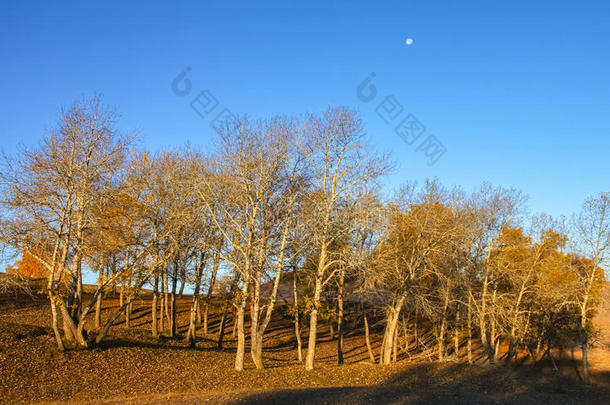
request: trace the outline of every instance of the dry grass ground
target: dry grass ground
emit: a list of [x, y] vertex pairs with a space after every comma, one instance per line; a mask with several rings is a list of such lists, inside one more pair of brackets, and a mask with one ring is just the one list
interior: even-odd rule
[[[150, 334], [150, 302], [142, 299], [136, 303], [133, 318], [133, 327], [128, 329], [122, 324], [115, 326], [102, 347], [92, 350], [58, 352], [52, 339], [47, 302], [42, 299], [35, 302], [0, 308], [0, 403], [64, 402], [69, 403], [126, 403], [139, 404], [166, 403], [181, 404], [204, 403], [315, 403], [374, 404], [397, 403], [414, 404], [443, 403], [610, 403], [610, 352], [606, 346], [610, 331], [610, 311], [606, 307], [596, 320], [602, 332], [599, 347], [592, 352], [593, 385], [587, 388], [580, 383], [576, 363], [569, 352], [559, 361], [561, 372], [555, 373], [550, 364], [542, 363], [534, 367], [479, 364], [469, 365], [453, 361], [441, 363], [402, 360], [390, 366], [369, 365], [361, 331], [355, 330], [347, 336], [345, 344], [346, 365], [335, 366], [336, 342], [329, 339], [328, 329], [323, 329], [318, 353], [316, 370], [308, 373], [296, 360], [292, 324], [278, 315], [270, 326], [265, 346], [265, 370], [256, 370], [248, 357], [246, 361], [247, 370], [239, 373], [233, 371], [234, 344], [229, 331], [225, 349], [217, 350], [215, 341], [219, 316], [217, 311], [213, 314], [210, 339], [203, 338], [200, 330], [197, 349], [189, 349], [182, 340], [153, 339]], [[180, 331], [185, 333], [189, 303], [186, 299], [179, 302]], [[104, 313], [119, 304], [114, 300], [106, 300]], [[375, 348], [379, 347], [379, 334], [372, 336]]]

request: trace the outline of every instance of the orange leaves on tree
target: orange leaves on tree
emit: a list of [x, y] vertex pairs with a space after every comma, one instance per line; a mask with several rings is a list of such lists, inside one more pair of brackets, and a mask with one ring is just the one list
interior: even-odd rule
[[24, 277], [35, 278], [43, 278], [47, 276], [48, 272], [44, 265], [38, 260], [28, 252], [23, 252], [21, 260], [17, 260], [11, 267], [11, 265], [7, 266], [6, 271], [7, 273], [20, 275]]

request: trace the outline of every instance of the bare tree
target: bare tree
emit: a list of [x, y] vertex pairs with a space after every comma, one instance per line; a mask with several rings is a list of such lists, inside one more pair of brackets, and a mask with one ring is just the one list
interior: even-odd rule
[[[81, 346], [88, 346], [83, 331], [83, 316], [87, 311], [82, 309], [82, 261], [86, 253], [85, 234], [90, 227], [90, 214], [93, 203], [105, 188], [104, 184], [112, 181], [113, 176], [122, 166], [127, 146], [133, 137], [121, 137], [115, 129], [116, 115], [102, 105], [100, 96], [79, 101], [62, 113], [57, 128], [47, 136], [41, 146], [36, 149], [23, 151], [17, 162], [7, 161], [7, 168], [2, 175], [2, 185], [5, 191], [3, 204], [11, 213], [11, 217], [6, 219], [2, 237], [3, 241], [13, 247], [31, 253], [49, 270], [48, 291], [53, 317], [53, 327], [58, 345], [63, 348], [57, 325], [58, 310], [62, 314], [65, 334], [68, 341]], [[64, 300], [59, 293], [59, 284], [67, 283], [68, 295]], [[40, 246], [44, 246], [44, 255], [35, 253]]]
[[579, 264], [577, 273], [580, 280], [580, 286], [578, 298], [578, 306], [580, 317], [580, 334], [582, 354], [583, 376], [585, 384], [590, 384], [588, 360], [588, 352], [590, 336], [591, 320], [595, 306], [594, 291], [599, 284], [598, 280], [604, 279], [604, 267], [607, 263], [610, 250], [610, 193], [603, 192], [586, 200], [579, 215], [575, 219], [575, 239], [578, 245], [576, 249], [591, 261], [582, 260]]
[[498, 243], [501, 230], [512, 225], [525, 198], [515, 189], [495, 188], [488, 184], [484, 184], [479, 191], [475, 193], [465, 202], [467, 215], [468, 231], [472, 244], [469, 257], [470, 266], [473, 276], [472, 280], [477, 280], [476, 286], [469, 289], [469, 294], [473, 294], [471, 298], [471, 302], [477, 312], [481, 343], [487, 350], [489, 360], [494, 361], [495, 341], [495, 336], [490, 336], [495, 320], [493, 315], [490, 311], [490, 303], [494, 294], [494, 290], [497, 286], [497, 280], [489, 261], [491, 255]]
[[[47, 136], [41, 146], [36, 149], [24, 151], [16, 162], [7, 161], [7, 169], [2, 171], [3, 202], [8, 217], [2, 219], [1, 241], [16, 249], [31, 253], [48, 271], [47, 291], [51, 305], [52, 324], [58, 346], [64, 349], [64, 340], [70, 346], [88, 347], [101, 341], [115, 320], [129, 308], [143, 285], [147, 283], [162, 259], [153, 255], [153, 249], [164, 236], [153, 232], [148, 201], [144, 196], [141, 176], [124, 174], [127, 168], [136, 173], [142, 165], [128, 158], [128, 146], [133, 136], [120, 136], [114, 126], [116, 118], [96, 97], [79, 102], [62, 114], [57, 128]], [[85, 331], [87, 318], [104, 290], [119, 282], [130, 284], [127, 298], [104, 325], [98, 325], [96, 336]], [[96, 266], [108, 255], [123, 258], [112, 269], [112, 273], [103, 275], [89, 302], [82, 302], [82, 261], [88, 261]], [[108, 245], [109, 250], [100, 249], [101, 242], [108, 235], [114, 236]], [[64, 333], [63, 340], [58, 327], [58, 317], [60, 313], [63, 319]], [[174, 214], [170, 209], [164, 214], [170, 221]], [[102, 222], [101, 217], [112, 220]]]
[[316, 262], [314, 272], [314, 292], [310, 317], [308, 347], [305, 368], [310, 371], [314, 366], [317, 332], [318, 313], [323, 288], [335, 275], [340, 269], [341, 257], [333, 257], [329, 248], [343, 232], [339, 231], [342, 219], [338, 213], [341, 201], [352, 198], [363, 191], [368, 183], [372, 183], [389, 169], [385, 157], [377, 157], [372, 153], [364, 138], [362, 124], [358, 114], [344, 108], [328, 109], [321, 117], [311, 117], [308, 123], [309, 158], [313, 172], [313, 189], [310, 196], [308, 228], [316, 251]]
[[[452, 285], [450, 256], [453, 240], [456, 236], [456, 226], [452, 210], [444, 203], [445, 193], [435, 182], [428, 182], [422, 192], [415, 196], [411, 188], [404, 189], [396, 203], [390, 207], [387, 219], [387, 228], [374, 255], [367, 279], [369, 288], [383, 291], [383, 299], [386, 303], [386, 326], [380, 354], [380, 364], [389, 364], [392, 360], [392, 353], [399, 323], [399, 317], [404, 304], [408, 301], [424, 313], [432, 313], [438, 295], [433, 291], [441, 291], [441, 313], [440, 336], [442, 340], [446, 329], [446, 319]], [[444, 351], [443, 347], [439, 344], [439, 350]]]
[[[263, 368], [262, 357], [263, 334], [269, 322], [274, 306], [281, 273], [286, 259], [285, 254], [293, 207], [298, 195], [299, 171], [297, 166], [302, 159], [298, 156], [295, 145], [297, 127], [294, 121], [282, 118], [276, 118], [268, 121], [250, 122], [245, 119], [235, 127], [229, 128], [222, 134], [218, 153], [213, 162], [217, 172], [203, 177], [199, 194], [215, 224], [225, 241], [227, 251], [221, 254], [224, 261], [233, 266], [238, 271], [241, 287], [236, 305], [238, 345], [235, 364], [236, 370], [242, 370], [245, 350], [244, 312], [249, 296], [251, 300], [251, 356], [257, 368]], [[273, 286], [269, 294], [268, 301], [264, 308], [265, 314], [261, 319], [261, 288], [263, 276], [273, 272]]]

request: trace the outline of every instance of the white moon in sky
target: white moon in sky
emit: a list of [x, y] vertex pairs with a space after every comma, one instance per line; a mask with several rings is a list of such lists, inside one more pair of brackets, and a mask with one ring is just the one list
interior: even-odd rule
[[406, 40], [406, 44], [409, 45], [411, 45], [413, 43], [413, 39], [411, 38], [407, 38]]

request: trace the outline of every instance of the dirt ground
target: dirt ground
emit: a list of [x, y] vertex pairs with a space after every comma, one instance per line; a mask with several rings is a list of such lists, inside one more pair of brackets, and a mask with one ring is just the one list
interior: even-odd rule
[[[568, 351], [557, 361], [561, 371], [555, 372], [550, 364], [543, 362], [534, 367], [526, 364], [520, 366], [490, 365], [481, 361], [473, 365], [453, 360], [442, 363], [405, 359], [388, 366], [370, 365], [361, 329], [348, 334], [345, 343], [346, 365], [336, 366], [336, 341], [330, 339], [328, 327], [323, 327], [317, 353], [315, 370], [309, 372], [297, 361], [292, 324], [278, 312], [268, 331], [265, 343], [265, 370], [256, 370], [250, 358], [246, 357], [246, 370], [239, 373], [232, 370], [235, 349], [229, 324], [225, 350], [216, 349], [219, 313], [212, 314], [209, 338], [204, 338], [199, 329], [197, 347], [191, 350], [181, 339], [152, 339], [150, 331], [150, 302], [144, 299], [135, 303], [132, 328], [127, 329], [123, 322], [111, 329], [111, 333], [99, 349], [60, 352], [56, 349], [52, 336], [47, 301], [41, 299], [31, 303], [0, 308], [0, 403], [47, 403], [144, 404], [163, 403], [182, 404], [205, 403], [237, 404], [241, 403], [270, 404], [318, 403], [341, 404], [528, 403], [534, 404], [577, 403], [610, 404], [610, 307], [607, 303], [596, 319], [600, 333], [597, 345], [591, 355], [593, 386], [581, 384], [578, 366], [578, 351]], [[178, 301], [180, 333], [186, 332], [189, 300]], [[105, 314], [119, 305], [115, 299], [105, 301]], [[373, 332], [374, 351], [378, 350], [380, 335]], [[605, 296], [610, 297], [610, 287]]]

